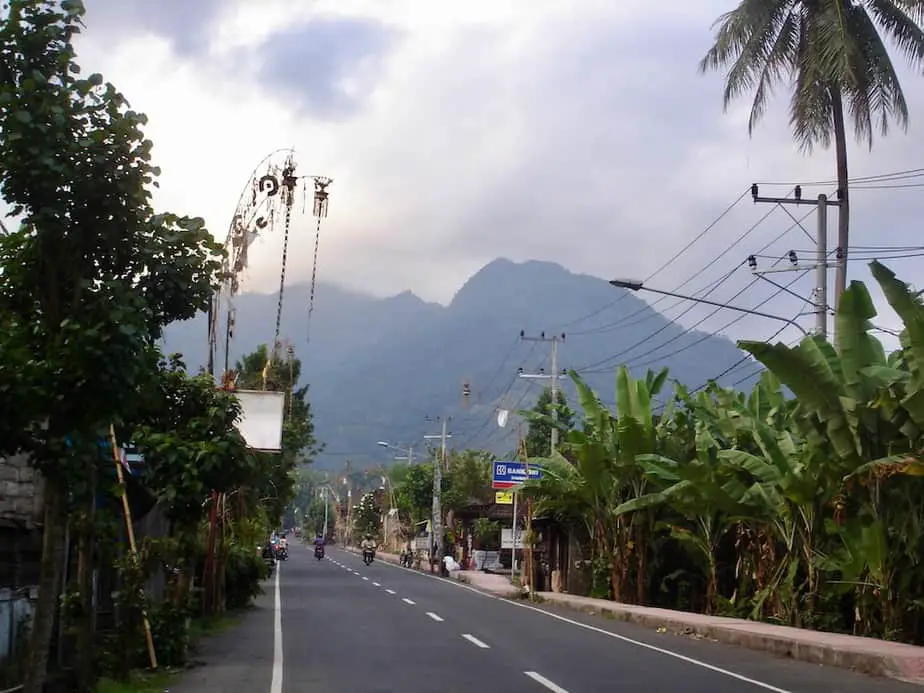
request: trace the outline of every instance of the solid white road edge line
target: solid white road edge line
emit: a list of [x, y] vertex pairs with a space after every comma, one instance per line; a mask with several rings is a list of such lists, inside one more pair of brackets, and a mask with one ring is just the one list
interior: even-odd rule
[[515, 607], [526, 609], [577, 627], [604, 635], [630, 645], [661, 654], [678, 660], [754, 686], [773, 693], [793, 693], [793, 691], [777, 687], [772, 685], [670, 650], [640, 641], [594, 626], [577, 621], [545, 610], [537, 607], [496, 596], [477, 589], [471, 586], [456, 580], [428, 574], [385, 561], [381, 561], [382, 565], [387, 565], [394, 569], [403, 570], [423, 578], [433, 579]]
[[415, 602], [407, 598], [402, 598], [402, 601], [410, 605], [415, 605]]
[[274, 599], [274, 653], [270, 693], [282, 693], [284, 665], [283, 660], [283, 639], [280, 582], [280, 571], [277, 565], [275, 578]]
[[546, 688], [554, 693], [568, 693], [568, 691], [536, 672], [526, 670], [525, 675], [544, 686]]
[[436, 622], [442, 622], [445, 620], [434, 612], [426, 612], [426, 615]]
[[490, 647], [487, 644], [475, 637], [469, 634], [462, 634], [462, 637], [481, 649], [487, 649]]

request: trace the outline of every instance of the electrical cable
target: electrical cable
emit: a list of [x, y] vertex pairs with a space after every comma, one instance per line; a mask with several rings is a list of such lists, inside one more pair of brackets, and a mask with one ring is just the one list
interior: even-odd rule
[[[703, 335], [693, 342], [680, 348], [656, 358], [633, 364], [630, 359], [626, 364], [638, 368], [654, 364], [681, 353], [721, 334], [722, 332], [748, 317], [748, 313], [743, 313], [713, 332]], [[805, 270], [787, 284], [782, 285], [779, 289], [753, 307], [752, 310], [757, 310], [786, 291], [799, 280], [803, 279], [809, 270]], [[722, 310], [718, 308], [706, 318], [708, 318]], [[692, 327], [679, 336], [692, 332]], [[750, 288], [754, 284], [749, 284], [741, 293]], [[792, 326], [787, 323], [781, 331], [787, 327]]]
[[[713, 229], [751, 192], [749, 186], [717, 217], [679, 251], [643, 280], [648, 282], [662, 272], [680, 258], [684, 253]], [[624, 294], [588, 314], [561, 326], [562, 329], [567, 328], [593, 317], [624, 300], [628, 294]]]
[[[909, 169], [866, 176], [848, 178], [848, 184], [854, 183], [876, 182], [884, 180], [914, 178], [924, 176], [924, 168]], [[838, 181], [835, 179], [801, 182], [792, 182], [794, 181], [782, 182], [759, 181], [755, 184], [763, 186], [780, 186], [778, 187], [800, 185], [804, 187], [809, 186], [824, 186], [837, 185]]]
[[[595, 370], [625, 355], [672, 326], [681, 318], [696, 307], [696, 300], [688, 301], [691, 305], [678, 315], [668, 321], [656, 331], [634, 344], [630, 347], [600, 361], [580, 367], [576, 372], [600, 372]], [[762, 252], [778, 242], [794, 229], [798, 227], [802, 222], [816, 210], [811, 210], [757, 251]], [[746, 237], [780, 205], [774, 205], [766, 215], [740, 237], [739, 241]], [[651, 310], [659, 301], [655, 301], [640, 310]], [[694, 299], [698, 298], [702, 299], [707, 297], [717, 286], [704, 295], [690, 297]], [[652, 311], [652, 315], [664, 315], [659, 312]], [[688, 299], [680, 299], [681, 303]]]
[[[592, 334], [598, 334], [640, 323], [664, 313], [683, 304], [688, 303], [688, 299], [679, 299], [661, 311], [654, 311], [650, 310], [669, 298], [668, 296], [662, 296], [616, 321], [593, 329], [570, 333], [571, 337]], [[708, 269], [760, 226], [780, 205], [775, 205], [754, 225], [738, 237], [739, 238], [721, 254], [681, 284], [671, 291], [678, 292], [691, 281]], [[772, 246], [793, 230], [802, 226], [803, 222], [817, 210], [812, 209], [798, 219], [784, 231], [756, 252], [760, 253]], [[712, 285], [712, 283], [692, 293], [692, 298], [704, 298], [710, 294]], [[634, 322], [629, 322], [633, 318], [642, 314], [647, 314], [645, 318]], [[689, 309], [672, 319], [675, 321], [687, 313]], [[722, 282], [726, 279], [727, 275], [717, 281]], [[629, 296], [628, 291], [622, 296]], [[709, 289], [706, 294], [700, 293]]]
[[[478, 437], [496, 416], [496, 407], [476, 430], [472, 433], [465, 436], [461, 445], [466, 445], [470, 443]], [[508, 396], [514, 385], [519, 380], [518, 373], [515, 372], [499, 396], [492, 401], [499, 399], [503, 401], [504, 398]], [[537, 346], [536, 343], [530, 345], [529, 350], [523, 359], [523, 363], [526, 363], [533, 354]], [[515, 345], [521, 343], [518, 338]], [[498, 370], [498, 375], [502, 369], [503, 365]]]

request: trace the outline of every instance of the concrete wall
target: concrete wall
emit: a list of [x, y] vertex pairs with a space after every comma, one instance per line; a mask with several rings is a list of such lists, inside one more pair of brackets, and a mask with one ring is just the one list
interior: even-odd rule
[[0, 457], [0, 526], [13, 526], [31, 529], [42, 525], [42, 485], [39, 476], [28, 463], [28, 458], [24, 454], [8, 458]]

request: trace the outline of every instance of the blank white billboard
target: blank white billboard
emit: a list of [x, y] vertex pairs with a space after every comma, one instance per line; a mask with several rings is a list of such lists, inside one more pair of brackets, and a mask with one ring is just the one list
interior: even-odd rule
[[235, 394], [241, 405], [242, 412], [237, 427], [250, 449], [268, 452], [280, 452], [281, 448], [285, 403], [285, 392], [238, 390]]

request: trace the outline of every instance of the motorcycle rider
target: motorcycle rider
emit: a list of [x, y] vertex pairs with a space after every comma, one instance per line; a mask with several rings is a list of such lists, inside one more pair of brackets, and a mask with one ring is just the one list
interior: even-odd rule
[[315, 540], [315, 547], [324, 547], [325, 543], [324, 537], [323, 537], [322, 533], [318, 533]]
[[367, 534], [361, 543], [361, 549], [364, 556], [365, 556], [367, 552], [374, 554], [377, 547], [376, 543], [370, 534]]

